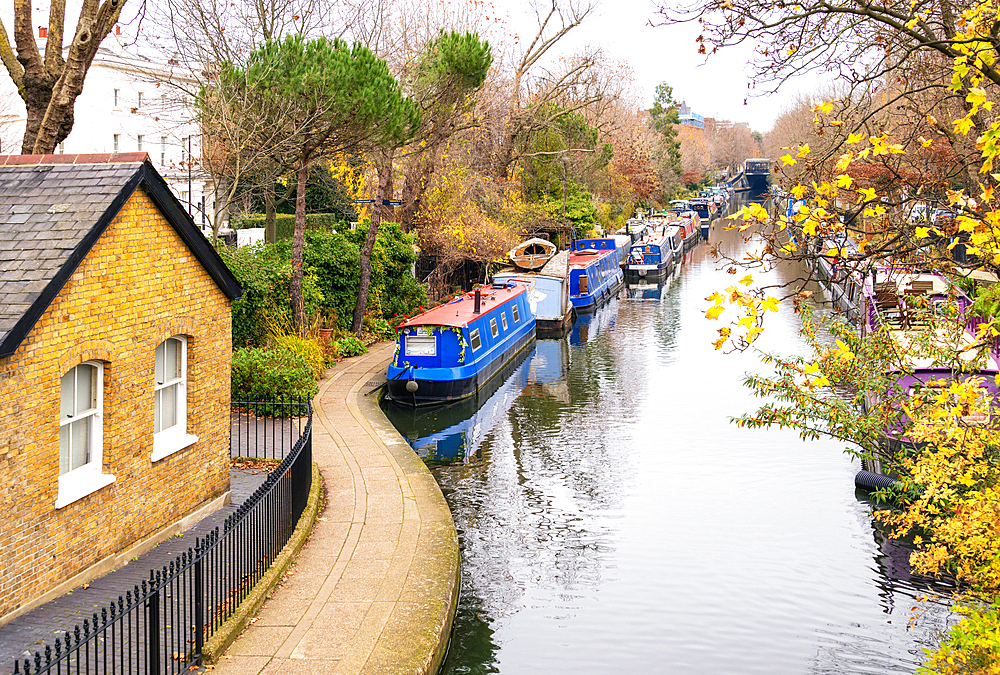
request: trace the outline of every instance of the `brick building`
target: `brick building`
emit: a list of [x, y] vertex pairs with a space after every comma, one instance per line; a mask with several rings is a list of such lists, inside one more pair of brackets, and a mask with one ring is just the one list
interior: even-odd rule
[[223, 506], [229, 495], [230, 302], [241, 295], [242, 289], [142, 152], [114, 155], [0, 156], [0, 511], [0, 624], [126, 561], [174, 532], [179, 523]]

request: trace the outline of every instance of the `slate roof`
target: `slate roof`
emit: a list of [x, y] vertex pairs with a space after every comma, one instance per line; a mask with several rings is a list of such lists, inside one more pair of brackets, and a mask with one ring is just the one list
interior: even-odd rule
[[116, 155], [68, 155], [0, 156], [0, 357], [13, 352], [133, 192], [141, 185], [231, 300], [240, 297], [242, 291], [215, 251], [193, 223], [149, 162], [146, 153], [123, 153]]

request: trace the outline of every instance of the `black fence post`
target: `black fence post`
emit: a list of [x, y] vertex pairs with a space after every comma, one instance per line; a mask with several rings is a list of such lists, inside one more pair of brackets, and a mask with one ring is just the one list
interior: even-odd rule
[[203, 567], [204, 558], [199, 556], [200, 550], [196, 546], [196, 555], [199, 555], [195, 563], [194, 570], [194, 599], [195, 621], [195, 663], [201, 666], [203, 653], [205, 631], [204, 610]]
[[147, 599], [147, 620], [146, 624], [147, 632], [148, 662], [147, 660], [148, 675], [160, 675], [160, 618], [159, 575], [157, 571], [156, 580], [151, 582], [151, 594]]

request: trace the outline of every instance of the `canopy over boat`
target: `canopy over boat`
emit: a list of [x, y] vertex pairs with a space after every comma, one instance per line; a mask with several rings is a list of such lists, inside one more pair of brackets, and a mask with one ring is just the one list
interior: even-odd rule
[[543, 267], [556, 252], [557, 248], [552, 242], [539, 238], [532, 238], [514, 247], [509, 253], [510, 260], [519, 268], [531, 270]]

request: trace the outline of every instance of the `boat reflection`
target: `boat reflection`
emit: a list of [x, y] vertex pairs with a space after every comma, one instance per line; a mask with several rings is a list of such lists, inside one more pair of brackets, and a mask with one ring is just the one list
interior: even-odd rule
[[590, 314], [579, 314], [570, 333], [570, 345], [575, 346], [581, 346], [595, 339], [604, 332], [613, 328], [617, 319], [619, 299], [616, 297]]
[[560, 387], [566, 388], [565, 377], [569, 361], [569, 351], [565, 339], [537, 341], [534, 349], [527, 351], [524, 357], [513, 361], [475, 396], [448, 405], [425, 408], [404, 407], [384, 399], [381, 404], [384, 412], [395, 427], [407, 440], [416, 453], [430, 466], [467, 461], [476, 453], [485, 436], [503, 416], [528, 385], [535, 385], [544, 389], [556, 397], [560, 397]]
[[676, 271], [658, 283], [641, 283], [627, 284], [625, 288], [625, 297], [630, 300], [643, 301], [662, 301], [677, 275]]

